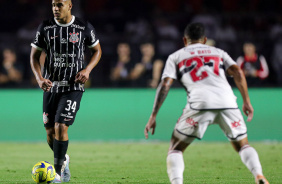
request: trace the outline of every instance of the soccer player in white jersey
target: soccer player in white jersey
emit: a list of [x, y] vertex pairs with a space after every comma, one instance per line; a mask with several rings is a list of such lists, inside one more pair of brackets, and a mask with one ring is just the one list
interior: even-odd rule
[[226, 75], [233, 76], [235, 83], [239, 90], [243, 99], [243, 112], [247, 117], [247, 121], [251, 121], [253, 117], [253, 110], [248, 93], [246, 80], [242, 71], [227, 53], [222, 50], [206, 45], [206, 40], [204, 26], [200, 23], [194, 23], [187, 26], [185, 30], [183, 39], [185, 47], [170, 55], [168, 59], [162, 76], [162, 80], [158, 87], [156, 94], [153, 110], [144, 131], [145, 137], [148, 138], [149, 131], [154, 134], [156, 126], [156, 117], [159, 110], [167, 95], [172, 84], [176, 79], [180, 81], [187, 90], [187, 104], [174, 129], [167, 158], [167, 171], [171, 184], [182, 184], [184, 167], [183, 153], [195, 138], [200, 139], [202, 138], [209, 124], [218, 124], [230, 141], [235, 150], [239, 153], [242, 161], [255, 177], [256, 184], [269, 184], [263, 175], [261, 166], [258, 155], [255, 149], [248, 144], [246, 125], [236, 102], [236, 98], [231, 88], [226, 79]]

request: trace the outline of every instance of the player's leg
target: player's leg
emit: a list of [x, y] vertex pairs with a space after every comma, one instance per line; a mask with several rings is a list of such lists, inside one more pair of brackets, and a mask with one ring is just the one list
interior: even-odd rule
[[190, 144], [194, 139], [195, 138], [191, 138], [188, 142], [184, 142], [182, 141], [178, 138], [174, 136], [174, 134], [173, 133], [171, 140], [169, 149], [167, 157], [167, 171], [171, 184], [183, 184], [183, 177], [184, 167], [183, 153], [185, 150]]
[[[71, 174], [70, 176], [69, 163], [69, 156], [65, 154], [67, 153], [67, 152], [69, 140], [68, 134], [68, 130], [69, 126], [73, 124], [75, 119], [76, 114], [79, 109], [82, 96], [83, 92], [79, 91], [72, 91], [61, 94], [59, 101], [55, 119], [55, 128], [54, 151], [54, 164], [57, 174], [61, 175], [61, 177], [62, 181], [67, 182], [70, 180]], [[66, 155], [66, 160], [65, 161], [65, 157]]]
[[256, 183], [259, 184], [268, 184], [268, 182], [264, 176], [262, 171], [262, 167], [260, 162], [259, 157], [255, 149], [249, 145], [247, 137], [246, 137], [241, 140], [237, 141], [231, 141], [231, 143], [234, 148], [239, 154], [241, 158], [242, 161], [251, 172], [255, 178]]
[[68, 125], [61, 123], [56, 122], [55, 125], [55, 137], [53, 145], [54, 157], [54, 166], [57, 173], [57, 174], [61, 175], [61, 172], [62, 166], [65, 160], [65, 156], [68, 148], [69, 139], [68, 138]]
[[183, 182], [184, 162], [183, 157], [183, 153], [188, 146], [192, 143], [195, 138], [201, 139], [205, 132], [210, 122], [213, 122], [215, 115], [213, 112], [205, 111], [198, 111], [190, 109], [185, 109], [182, 115], [176, 125], [171, 139], [170, 146], [167, 158], [167, 170], [169, 178], [172, 184], [182, 184]]
[[43, 118], [44, 126], [46, 131], [47, 137], [47, 142], [50, 148], [53, 150], [53, 144], [55, 136], [55, 131], [54, 127], [55, 121], [55, 116], [57, 107], [56, 98], [57, 94], [53, 94], [50, 92], [44, 92], [43, 99]]
[[[47, 142], [49, 146], [53, 151], [54, 154], [54, 150], [55, 132], [55, 118], [57, 107], [58, 94], [49, 92], [44, 92], [43, 99], [43, 120], [47, 136]], [[61, 183], [61, 179], [60, 175], [56, 174], [55, 179], [51, 182], [54, 183]], [[54, 165], [55, 167], [55, 163], [54, 161]]]
[[62, 183], [62, 181], [64, 181], [62, 177], [62, 165], [64, 164], [66, 152], [67, 152], [68, 144], [68, 136], [67, 132], [68, 130], [68, 126], [64, 124], [56, 122], [54, 128], [55, 133], [53, 145], [54, 159], [54, 166], [56, 171], [56, 175], [54, 181], [53, 179], [53, 183]]
[[[47, 142], [49, 146], [52, 150], [53, 152], [53, 146], [55, 139], [55, 127], [45, 127], [47, 135]], [[64, 162], [68, 162], [69, 161], [69, 157], [66, 153], [64, 160]]]
[[246, 166], [252, 173], [256, 179], [256, 183], [258, 178], [265, 179], [264, 183], [268, 183], [266, 179], [264, 177], [262, 172], [262, 168], [260, 163], [258, 155], [255, 149], [249, 145], [247, 135], [247, 128], [241, 113], [239, 109], [231, 110], [232, 109], [228, 110], [224, 110], [220, 112], [219, 117], [219, 123], [221, 128], [224, 132], [231, 142], [231, 143], [234, 148], [239, 154], [241, 158], [242, 161]]
[[[47, 135], [47, 142], [48, 144], [52, 150], [53, 152], [53, 146], [55, 139], [55, 127], [45, 127]], [[64, 159], [64, 163], [62, 167], [61, 171], [64, 170], [67, 165], [69, 165], [66, 163], [69, 163], [69, 157], [66, 153], [65, 155]], [[61, 181], [60, 175], [56, 176], [56, 177], [54, 182], [56, 183], [60, 183]], [[64, 169], [63, 168], [64, 166]]]
[[50, 148], [53, 150], [53, 145], [55, 137], [55, 128], [53, 127], [45, 127], [45, 128], [47, 135], [47, 142]]

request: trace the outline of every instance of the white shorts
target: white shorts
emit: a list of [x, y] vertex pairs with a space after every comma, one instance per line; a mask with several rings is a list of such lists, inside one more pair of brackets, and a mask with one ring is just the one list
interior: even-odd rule
[[241, 140], [247, 136], [247, 128], [241, 113], [239, 109], [214, 110], [205, 110], [201, 111], [189, 109], [184, 109], [183, 113], [179, 119], [175, 127], [174, 132], [174, 136], [183, 141], [189, 143], [195, 138], [202, 139], [203, 136], [207, 128], [210, 124], [218, 124], [228, 139], [232, 141], [237, 141]]

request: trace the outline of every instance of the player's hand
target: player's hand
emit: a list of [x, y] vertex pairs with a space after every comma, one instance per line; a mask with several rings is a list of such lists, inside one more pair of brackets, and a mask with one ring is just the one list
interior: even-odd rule
[[148, 121], [148, 122], [145, 127], [144, 134], [146, 139], [148, 139], [148, 133], [150, 130], [152, 135], [154, 135], [155, 130], [156, 126], [156, 117], [152, 115], [151, 115]]
[[243, 111], [246, 116], [247, 116], [247, 120], [248, 122], [252, 120], [253, 116], [254, 110], [250, 102], [247, 102], [243, 104]]
[[50, 90], [52, 86], [52, 82], [50, 80], [42, 78], [41, 80], [38, 80], [38, 84], [41, 89], [45, 92], [51, 91]]
[[83, 70], [80, 71], [80, 73], [79, 71], [75, 77], [75, 83], [80, 83], [85, 84], [89, 78], [89, 72], [85, 69]]

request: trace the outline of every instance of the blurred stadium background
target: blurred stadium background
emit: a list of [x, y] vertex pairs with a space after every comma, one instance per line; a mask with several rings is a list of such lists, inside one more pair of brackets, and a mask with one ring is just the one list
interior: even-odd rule
[[[118, 61], [117, 47], [119, 43], [127, 43], [131, 48], [130, 59], [132, 68], [141, 61], [142, 54], [139, 46], [145, 42], [151, 42], [155, 48], [155, 57], [164, 62], [169, 54], [183, 46], [182, 37], [185, 26], [191, 22], [199, 21], [205, 24], [210, 43], [227, 51], [234, 60], [243, 55], [243, 43], [252, 42], [256, 47], [257, 54], [265, 57], [269, 71], [269, 75], [254, 85], [250, 85], [250, 95], [255, 108], [255, 118], [253, 123], [248, 124], [249, 128], [250, 139], [256, 141], [268, 140], [273, 141], [281, 141], [281, 121], [282, 117], [279, 111], [282, 107], [281, 89], [282, 83], [282, 17], [281, 13], [282, 5], [282, 0], [141, 0], [73, 0], [73, 15], [84, 18], [93, 24], [99, 37], [103, 53], [101, 61], [93, 71], [85, 93], [83, 97], [81, 107], [70, 135], [72, 140], [143, 140], [143, 128], [151, 111], [155, 92], [154, 86], [150, 87], [147, 80], [152, 78], [142, 74], [138, 80], [131, 80], [123, 86], [112, 79], [111, 74]], [[35, 81], [29, 63], [30, 45], [35, 35], [36, 30], [41, 21], [52, 17], [51, 0], [0, 0], [1, 23], [0, 30], [0, 137], [0, 141], [45, 141], [45, 133], [42, 123], [42, 93]], [[159, 114], [159, 126], [153, 139], [162, 140], [169, 140], [172, 129], [186, 102], [185, 91], [176, 83]], [[216, 127], [214, 131], [208, 131], [205, 140], [214, 141], [226, 140]], [[9, 78], [8, 70], [11, 66], [15, 68], [14, 77]], [[235, 93], [241, 106], [241, 97], [235, 88]], [[5, 52], [8, 48], [12, 52]], [[12, 61], [9, 66], [8, 61]]]
[[[256, 53], [265, 57], [269, 72], [265, 77], [249, 78], [249, 91], [255, 111], [254, 121], [247, 123], [249, 139], [258, 149], [265, 173], [270, 179], [271, 183], [281, 183], [281, 156], [282, 84], [282, 0], [73, 0], [73, 14], [90, 21], [95, 27], [103, 52], [101, 61], [92, 72], [75, 122], [69, 132], [71, 144], [69, 151], [73, 159], [73, 183], [168, 183], [165, 168], [165, 158], [172, 130], [186, 103], [186, 93], [177, 82], [171, 90], [157, 118], [158, 126], [155, 135], [146, 141], [154, 144], [143, 144], [144, 138], [143, 131], [152, 109], [156, 85], [152, 83], [154, 63], [160, 60], [164, 64], [168, 55], [183, 46], [182, 40], [183, 30], [188, 23], [199, 21], [206, 26], [209, 43], [227, 51], [235, 61], [241, 56], [244, 56], [243, 47], [244, 43], [252, 43], [256, 48]], [[52, 162], [52, 153], [47, 145], [42, 120], [42, 91], [38, 87], [29, 65], [30, 44], [34, 38], [36, 30], [41, 21], [53, 17], [51, 9], [51, 0], [0, 0], [0, 159], [0, 183], [31, 183], [30, 170], [34, 164], [43, 158]], [[193, 149], [187, 150], [185, 160], [191, 169], [186, 169], [185, 180], [192, 179], [196, 183], [211, 183], [210, 178], [216, 183], [221, 179], [227, 183], [238, 183], [237, 176], [241, 175], [240, 183], [252, 183], [253, 179], [230, 146], [218, 126], [210, 126], [203, 139], [204, 143], [193, 144]], [[140, 46], [145, 43], [151, 43], [154, 47], [155, 53], [150, 63], [145, 65], [142, 75], [125, 81], [121, 78], [128, 76], [135, 66], [142, 63], [144, 52]], [[114, 76], [115, 68], [123, 56], [130, 61], [119, 77]], [[230, 79], [241, 108], [242, 100], [238, 91]], [[230, 151], [227, 158], [221, 154]], [[160, 79], [157, 71], [156, 80]], [[150, 155], [157, 155], [158, 159]], [[198, 163], [203, 165], [198, 168]]]

